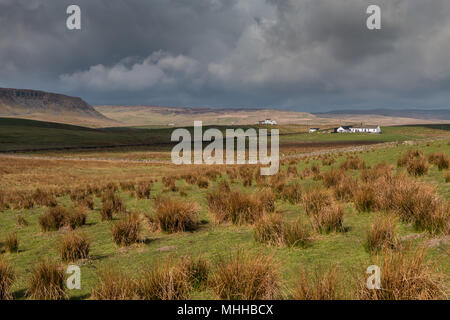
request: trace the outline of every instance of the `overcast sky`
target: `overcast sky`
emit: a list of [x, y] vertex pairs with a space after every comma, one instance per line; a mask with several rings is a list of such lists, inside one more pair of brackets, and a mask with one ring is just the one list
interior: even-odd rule
[[[450, 0], [178, 0], [0, 0], [0, 87], [9, 87], [38, 89], [80, 96], [93, 105], [102, 104], [231, 107], [269, 107], [311, 112], [355, 108], [450, 108]], [[66, 7], [77, 3], [82, 9], [82, 31], [69, 31], [66, 27]], [[382, 30], [370, 31], [366, 26], [368, 4], [378, 4], [382, 10]]]

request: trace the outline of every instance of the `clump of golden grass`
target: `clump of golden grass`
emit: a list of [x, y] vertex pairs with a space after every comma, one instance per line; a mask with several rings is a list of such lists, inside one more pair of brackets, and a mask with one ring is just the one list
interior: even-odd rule
[[341, 162], [340, 168], [344, 170], [357, 170], [366, 168], [366, 165], [364, 161], [362, 160], [357, 156], [349, 156], [342, 164]]
[[9, 206], [6, 195], [5, 195], [4, 191], [0, 190], [0, 211], [2, 211], [8, 208], [9, 208]]
[[421, 176], [427, 173], [428, 172], [429, 166], [427, 159], [425, 157], [421, 157], [419, 158], [415, 158], [408, 163], [407, 168], [408, 173], [415, 176]]
[[318, 213], [322, 208], [331, 204], [334, 202], [332, 194], [328, 190], [317, 188], [312, 188], [303, 194], [302, 200], [305, 211], [308, 215]]
[[48, 211], [39, 218], [39, 223], [43, 231], [53, 231], [57, 230], [66, 225], [74, 229], [85, 224], [87, 215], [83, 209], [79, 208], [72, 209], [70, 210], [63, 207], [56, 206], [48, 209]]
[[138, 284], [136, 280], [130, 276], [123, 273], [115, 270], [111, 267], [105, 268], [99, 273], [99, 279], [96, 286], [92, 289], [91, 298], [97, 300], [136, 300], [140, 299], [138, 289]]
[[118, 245], [123, 246], [128, 246], [135, 243], [139, 241], [141, 229], [141, 222], [137, 214], [129, 214], [121, 219], [113, 226], [111, 231], [114, 242]]
[[216, 181], [218, 177], [220, 177], [222, 174], [219, 170], [215, 169], [209, 169], [205, 174], [205, 176], [212, 180], [212, 181]]
[[92, 196], [88, 195], [74, 201], [75, 204], [81, 208], [86, 208], [92, 210], [94, 209], [94, 200]]
[[324, 206], [320, 208], [318, 212], [314, 212], [311, 216], [312, 226], [318, 231], [322, 233], [328, 233], [333, 231], [338, 232], [344, 231], [343, 223], [344, 215], [344, 208], [339, 204], [333, 201], [333, 202]]
[[301, 202], [302, 200], [302, 195], [303, 193], [301, 184], [297, 182], [292, 183], [284, 185], [280, 193], [282, 199], [286, 201], [288, 201], [293, 204], [297, 204]]
[[349, 201], [353, 199], [354, 194], [354, 190], [358, 190], [359, 186], [358, 180], [353, 179], [353, 178], [348, 176], [344, 176], [333, 188], [333, 192], [336, 199], [344, 201]]
[[441, 233], [448, 234], [450, 227], [450, 215], [449, 204], [442, 199], [437, 193], [435, 187], [409, 180], [404, 179], [400, 179], [390, 191], [392, 201], [391, 206], [395, 213], [405, 222], [412, 222], [417, 229], [426, 230], [432, 233]]
[[120, 187], [122, 191], [135, 191], [135, 183], [132, 181], [123, 181], [119, 183]]
[[82, 259], [87, 259], [89, 256], [90, 246], [90, 242], [86, 235], [87, 234], [76, 232], [70, 232], [65, 235], [59, 245], [59, 250], [61, 257], [63, 261], [73, 262]]
[[197, 289], [204, 287], [207, 283], [208, 277], [209, 277], [210, 267], [209, 263], [206, 259], [202, 257], [193, 258], [189, 256], [181, 258], [180, 266], [184, 271], [185, 275], [187, 276], [187, 280], [192, 287], [192, 288]]
[[300, 175], [301, 179], [306, 179], [314, 175], [313, 174], [313, 173], [310, 167], [308, 167], [306, 168], [302, 171]]
[[190, 280], [189, 276], [193, 276], [193, 274], [189, 275], [187, 273], [187, 266], [177, 265], [173, 265], [169, 262], [158, 264], [149, 270], [145, 272], [142, 278], [139, 282], [139, 293], [142, 298], [146, 300], [183, 300], [188, 298], [190, 293], [191, 287], [189, 280]]
[[0, 300], [8, 300], [12, 298], [12, 296], [10, 292], [10, 289], [15, 279], [15, 273], [13, 269], [9, 263], [4, 259], [0, 258]]
[[239, 174], [242, 181], [243, 185], [247, 187], [252, 185], [253, 179], [253, 168], [250, 166], [241, 166], [239, 169]]
[[429, 162], [437, 166], [440, 171], [444, 169], [448, 169], [450, 165], [450, 158], [446, 153], [442, 152], [438, 153], [434, 153], [429, 156]]
[[11, 253], [18, 252], [19, 248], [19, 242], [17, 234], [17, 232], [13, 232], [9, 234], [5, 237], [4, 244], [6, 246], [6, 250]]
[[256, 222], [263, 214], [267, 205], [266, 199], [260, 197], [258, 194], [252, 195], [246, 193], [238, 190], [225, 192], [219, 189], [209, 192], [207, 195], [208, 208], [213, 212], [216, 221], [220, 223], [225, 222], [231, 222], [235, 224], [251, 224]]
[[287, 177], [281, 173], [279, 171], [279, 173], [272, 176], [270, 176], [269, 185], [275, 192], [280, 193], [284, 189], [287, 184]]
[[339, 273], [336, 266], [332, 266], [327, 270], [323, 270], [323, 268], [317, 268], [313, 274], [307, 273], [305, 269], [301, 268], [300, 271], [300, 276], [292, 293], [293, 300], [334, 300], [343, 299], [344, 295], [340, 286]]
[[276, 197], [273, 192], [270, 188], [263, 188], [258, 191], [258, 199], [259, 205], [263, 207], [264, 212], [274, 212], [275, 210], [275, 205]]
[[298, 173], [296, 165], [290, 165], [287, 169], [287, 175], [293, 177], [297, 177]]
[[87, 214], [84, 208], [75, 208], [67, 212], [66, 217], [65, 216], [66, 224], [72, 228], [70, 229], [74, 229], [81, 226], [86, 224]]
[[115, 188], [108, 188], [102, 198], [102, 209], [100, 213], [101, 215], [101, 219], [104, 220], [110, 220], [112, 219], [114, 214], [116, 213], [120, 213], [125, 211], [125, 206], [122, 200], [119, 196], [115, 194], [114, 189]]
[[322, 161], [322, 165], [325, 166], [329, 166], [335, 163], [336, 161], [336, 159], [332, 156], [326, 156]]
[[279, 295], [279, 288], [280, 290], [279, 279], [278, 266], [274, 264], [272, 258], [261, 255], [251, 256], [240, 251], [236, 254], [225, 257], [221, 257], [216, 264], [216, 269], [211, 282], [213, 288], [215, 292], [220, 299], [233, 300], [255, 300], [276, 299]]
[[29, 209], [33, 208], [35, 204], [33, 200], [32, 195], [26, 192], [15, 192], [14, 194], [10, 195], [9, 199], [9, 203], [12, 204], [13, 209]]
[[359, 185], [357, 190], [354, 191], [353, 195], [353, 199], [356, 209], [360, 212], [369, 212], [377, 209], [377, 204], [376, 191], [377, 185], [370, 183], [363, 183]]
[[184, 201], [174, 198], [160, 196], [155, 201], [155, 220], [163, 231], [172, 233], [177, 232], [192, 231], [197, 229], [199, 223], [198, 220], [198, 216], [199, 208], [197, 204], [188, 201]]
[[53, 207], [57, 205], [56, 197], [55, 199], [54, 195], [47, 191], [44, 191], [38, 188], [37, 188], [32, 195], [32, 199], [33, 199], [35, 205], [40, 206], [42, 206]]
[[450, 171], [448, 171], [444, 174], [445, 180], [447, 183], [450, 182]]
[[381, 267], [381, 290], [368, 289], [365, 281], [360, 279], [357, 294], [359, 299], [382, 300], [423, 300], [448, 299], [448, 295], [446, 291], [444, 277], [435, 271], [430, 263], [425, 260], [426, 248], [419, 248], [412, 252], [396, 250], [396, 251], [389, 250], [384, 252], [383, 257], [377, 256], [375, 264]]
[[171, 191], [175, 192], [178, 191], [178, 187], [176, 185], [176, 177], [172, 176], [166, 176], [162, 178], [162, 182], [165, 188], [165, 190]]
[[328, 188], [334, 187], [335, 186], [345, 178], [345, 173], [343, 170], [339, 169], [332, 169], [323, 174], [323, 181], [324, 185]]
[[150, 197], [151, 192], [152, 188], [152, 182], [148, 181], [143, 181], [138, 183], [137, 188], [135, 193], [137, 199], [149, 199]]
[[376, 164], [373, 168], [369, 169], [370, 168], [363, 169], [360, 176], [362, 181], [365, 182], [372, 182], [380, 178], [387, 179], [391, 179], [392, 177], [393, 170], [393, 166], [387, 163], [383, 162]]
[[29, 223], [26, 221], [27, 220], [23, 217], [24, 216], [19, 214], [17, 217], [16, 221], [16, 225], [20, 227], [23, 227], [28, 226]]
[[58, 300], [65, 299], [68, 297], [65, 291], [65, 274], [63, 266], [56, 262], [53, 262], [49, 260], [43, 260], [35, 264], [32, 268], [27, 291], [26, 292], [27, 296], [32, 299], [41, 300]]
[[197, 184], [199, 188], [203, 188], [204, 189], [208, 188], [209, 184], [209, 181], [204, 177], [199, 177], [197, 180]]
[[428, 172], [429, 166], [427, 159], [421, 151], [417, 150], [410, 150], [400, 157], [397, 162], [398, 167], [406, 167], [409, 174], [416, 176], [420, 176], [425, 174]]
[[399, 241], [396, 231], [396, 223], [395, 219], [390, 216], [386, 215], [377, 217], [368, 230], [367, 235], [367, 246], [370, 252], [378, 252], [384, 249], [394, 249], [398, 247]]
[[270, 245], [281, 246], [305, 246], [310, 240], [311, 232], [309, 227], [300, 220], [298, 220], [293, 223], [284, 222], [282, 216], [278, 214], [267, 215], [262, 218], [255, 224], [254, 235], [256, 241], [262, 243], [266, 243]]
[[57, 230], [62, 227], [66, 224], [66, 217], [68, 216], [68, 212], [65, 208], [57, 206], [58, 207], [51, 208], [44, 214], [39, 218], [39, 223], [43, 231], [50, 231]]

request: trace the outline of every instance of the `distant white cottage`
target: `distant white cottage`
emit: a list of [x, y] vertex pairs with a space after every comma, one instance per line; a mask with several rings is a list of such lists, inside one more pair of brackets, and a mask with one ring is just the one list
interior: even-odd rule
[[350, 128], [352, 127], [349, 126], [342, 126], [338, 128], [336, 128], [335, 127], [334, 132], [339, 133], [345, 133], [350, 132]]
[[380, 126], [368, 125], [366, 126], [361, 126], [357, 127], [349, 126], [342, 126], [338, 128], [335, 128], [334, 131], [336, 133], [368, 133], [381, 134], [382, 132]]
[[350, 128], [350, 132], [355, 133], [375, 133], [379, 134], [381, 133], [381, 129], [380, 126], [373, 126], [367, 125], [369, 126], [352, 127]]
[[309, 133], [313, 133], [318, 131], [321, 129], [319, 128], [310, 128], [309, 131]]
[[277, 122], [274, 120], [268, 119], [264, 119], [266, 120], [259, 121], [259, 124], [264, 125], [277, 125]]

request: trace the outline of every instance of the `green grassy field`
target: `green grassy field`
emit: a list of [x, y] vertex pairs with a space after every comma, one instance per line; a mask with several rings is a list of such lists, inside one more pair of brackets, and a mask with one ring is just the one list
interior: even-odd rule
[[[91, 259], [81, 262], [82, 278], [82, 290], [68, 291], [72, 299], [84, 299], [89, 297], [92, 289], [97, 284], [97, 273], [105, 267], [114, 267], [132, 274], [138, 274], [143, 269], [170, 257], [195, 256], [202, 256], [213, 262], [222, 256], [239, 249], [255, 254], [272, 255], [279, 266], [283, 285], [282, 293], [284, 298], [289, 298], [289, 292], [298, 277], [300, 265], [310, 271], [320, 266], [338, 265], [343, 281], [349, 292], [354, 284], [354, 275], [363, 275], [366, 267], [373, 262], [373, 257], [364, 246], [368, 227], [378, 213], [358, 213], [351, 203], [346, 203], [344, 223], [347, 232], [324, 234], [314, 233], [313, 240], [306, 248], [286, 248], [269, 246], [255, 242], [251, 226], [215, 225], [205, 199], [206, 193], [218, 183], [212, 183], [208, 189], [201, 189], [194, 185], [189, 185], [183, 180], [178, 180], [177, 185], [188, 194], [186, 198], [200, 204], [200, 219], [207, 221], [197, 231], [172, 234], [144, 229], [145, 242], [125, 248], [118, 247], [112, 240], [111, 228], [119, 217], [112, 221], [100, 221], [101, 200], [95, 197], [95, 209], [89, 212], [86, 225], [80, 228], [92, 240]], [[0, 241], [10, 232], [17, 231], [20, 242], [20, 249], [18, 253], [2, 253], [4, 257], [12, 263], [18, 276], [13, 288], [14, 298], [24, 298], [31, 267], [41, 258], [48, 256], [56, 260], [60, 261], [57, 246], [65, 231], [48, 232], [44, 233], [40, 230], [38, 219], [47, 209], [41, 207], [27, 210], [6, 210], [0, 214]], [[417, 127], [384, 128], [386, 134], [374, 136], [381, 141], [396, 141], [417, 139], [436, 134], [436, 129], [441, 135], [449, 129]], [[405, 145], [394, 147], [382, 148], [357, 155], [370, 166], [384, 161], [395, 165], [400, 155], [413, 147]], [[77, 144], [75, 136], [82, 140], [92, 136], [98, 137], [98, 142], [107, 142], [113, 136], [121, 136], [120, 130], [111, 130], [106, 133], [94, 131], [62, 128], [48, 128], [34, 127], [34, 135], [40, 130], [49, 130], [54, 134], [63, 132]], [[153, 214], [154, 198], [164, 191], [161, 182], [156, 182], [152, 191], [150, 200], [138, 200], [124, 192], [119, 192], [129, 211], [138, 211]], [[443, 241], [429, 249], [428, 256], [446, 276], [446, 282], [449, 283], [450, 267], [448, 242]], [[450, 200], [450, 184], [444, 181], [444, 173], [433, 166], [427, 175], [418, 179], [436, 185], [441, 196]], [[293, 205], [285, 201], [277, 200], [276, 207], [286, 220], [294, 220], [299, 217], [306, 220], [304, 209], [301, 205]], [[415, 146], [427, 155], [436, 152], [444, 152], [450, 156], [450, 145], [444, 140]], [[398, 231], [401, 236], [420, 234], [415, 243], [426, 243], [435, 237], [416, 230], [410, 225], [398, 222]], [[348, 135], [303, 134], [301, 139], [351, 139]], [[203, 289], [192, 292], [191, 298], [208, 299], [216, 298], [211, 289]], [[299, 172], [315, 163], [324, 171], [330, 170], [330, 166], [323, 166], [321, 162], [313, 160], [308, 163], [301, 161], [296, 165]], [[1, 141], [2, 148], [9, 144], [13, 145], [24, 138], [10, 133], [9, 138]], [[30, 224], [21, 228], [16, 227], [16, 218], [21, 213]], [[322, 183], [311, 179], [297, 180], [305, 187]], [[72, 206], [70, 199], [66, 196], [57, 199], [59, 204], [68, 207]], [[244, 188], [241, 183], [235, 183], [234, 187], [256, 192], [256, 186]], [[347, 157], [343, 154], [332, 167], [336, 167]], [[157, 249], [172, 246], [174, 250], [166, 252]], [[163, 192], [178, 197], [178, 192]], [[54, 143], [45, 142], [47, 146], [59, 143], [57, 138]], [[289, 139], [299, 138], [301, 135], [292, 135]], [[368, 137], [360, 135], [362, 140]]]
[[[171, 149], [170, 135], [175, 128], [153, 126], [94, 129], [54, 123], [20, 119], [0, 118], [0, 152], [9, 151], [52, 149], [98, 148], [125, 146], [146, 146], [148, 150], [158, 151]], [[306, 126], [279, 126], [281, 136], [280, 141], [281, 146], [292, 143], [313, 142], [331, 143], [336, 142], [361, 142], [365, 141], [376, 142], [399, 141], [411, 140], [448, 134], [450, 125], [385, 127], [382, 135], [352, 134], [304, 133]], [[217, 126], [222, 131], [233, 127]], [[204, 131], [211, 127], [205, 126]], [[248, 125], [241, 128], [248, 129]], [[192, 127], [188, 128], [192, 133]]]

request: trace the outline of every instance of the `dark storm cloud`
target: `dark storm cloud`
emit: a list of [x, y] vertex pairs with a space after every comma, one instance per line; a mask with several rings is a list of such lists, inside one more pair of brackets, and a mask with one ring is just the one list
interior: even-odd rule
[[[226, 107], [282, 107], [308, 111], [355, 107], [417, 107], [448, 108], [450, 93], [450, 2], [446, 0], [377, 0], [382, 10], [382, 30], [370, 31], [365, 27], [367, 6], [375, 2], [364, 0], [241, 0], [178, 0], [132, 0], [122, 1], [100, 0], [69, 1], [63, 0], [0, 0], [0, 87], [24, 87], [57, 91], [82, 96], [92, 104], [154, 104], [184, 106], [192, 105]], [[70, 31], [65, 28], [66, 9], [69, 4], [79, 4], [82, 10], [82, 31]]]

